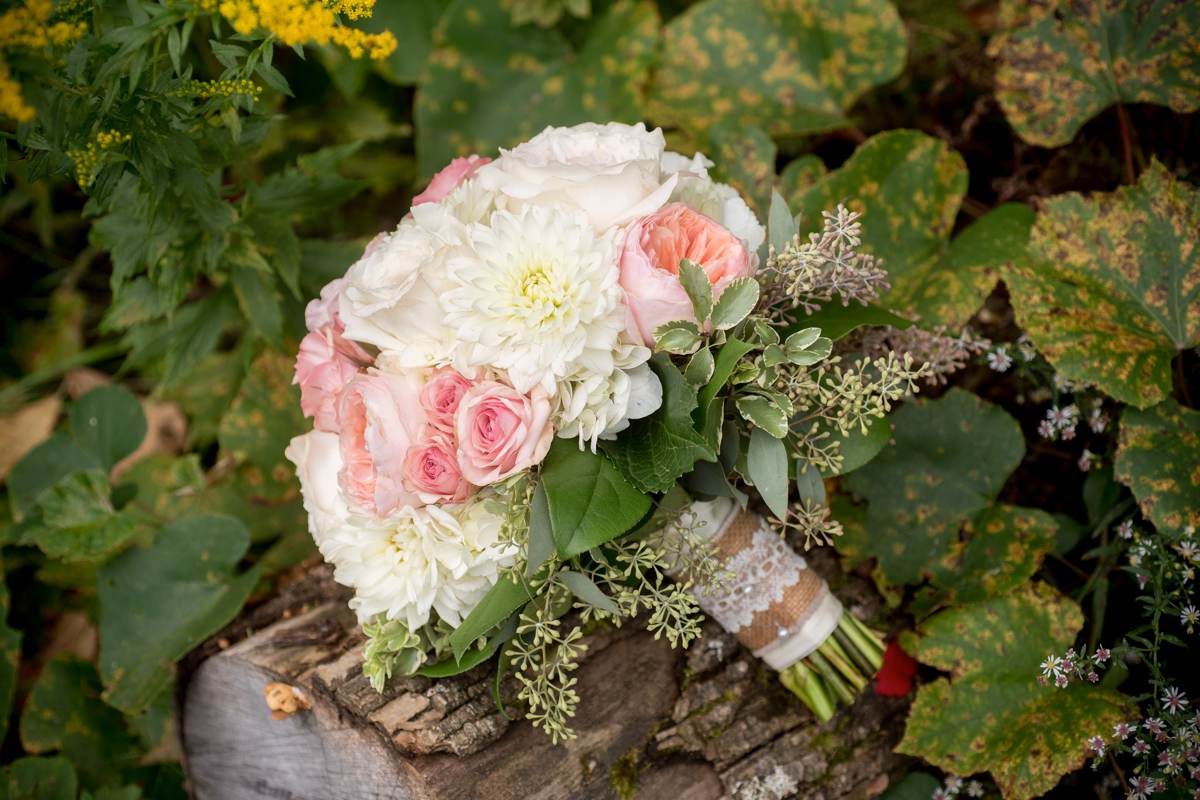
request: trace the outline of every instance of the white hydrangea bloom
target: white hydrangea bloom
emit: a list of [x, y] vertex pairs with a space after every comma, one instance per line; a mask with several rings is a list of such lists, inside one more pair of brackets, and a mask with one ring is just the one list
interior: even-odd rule
[[526, 393], [538, 384], [552, 395], [558, 382], [583, 370], [609, 375], [615, 368], [613, 354], [626, 321], [617, 265], [618, 231], [614, 228], [597, 235], [582, 212], [562, 208], [526, 205], [517, 212], [495, 211], [487, 224], [476, 224], [470, 227], [468, 246], [447, 261], [448, 277], [453, 286], [442, 296], [447, 323], [454, 331], [453, 361], [463, 373], [482, 367], [504, 370], [515, 389]]

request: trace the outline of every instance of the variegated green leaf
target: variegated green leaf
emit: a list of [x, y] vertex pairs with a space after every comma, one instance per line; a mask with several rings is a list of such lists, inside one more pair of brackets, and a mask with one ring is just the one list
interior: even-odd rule
[[1149, 409], [1126, 408], [1121, 417], [1120, 442], [1116, 458], [1115, 476], [1131, 488], [1144, 515], [1161, 530], [1174, 532], [1189, 524], [1200, 530], [1200, 412], [1183, 407], [1169, 399]]
[[434, 45], [416, 101], [417, 154], [420, 174], [430, 176], [454, 157], [474, 152], [490, 154], [500, 146], [510, 146], [531, 137], [549, 124], [568, 125], [589, 120], [634, 122], [642, 118], [640, 96], [659, 36], [659, 18], [653, 2], [619, 0], [589, 26], [587, 38], [576, 48], [560, 32], [531, 26], [513, 27], [502, 4], [489, 0], [457, 0], [447, 8], [434, 32]]
[[654, 118], [696, 131], [705, 131], [722, 121], [762, 127], [774, 136], [835, 129], [846, 124], [846, 110], [865, 92], [896, 77], [905, 63], [906, 37], [897, 10], [887, 0], [704, 0], [670, 21], [664, 32], [664, 49], [652, 91]]
[[1200, 109], [1200, 49], [1194, 44], [1200, 35], [1200, 6], [1190, 0], [1153, 0], [1135, 3], [1124, 0], [1095, 0], [1088, 2], [1054, 0], [1021, 5], [1027, 16], [1022, 27], [995, 36], [987, 50], [998, 62], [996, 73], [996, 97], [1014, 130], [1027, 142], [1048, 148], [1068, 144], [1088, 120], [1115, 103], [1154, 103], [1184, 113]]
[[1051, 790], [1063, 775], [1084, 765], [1089, 753], [1087, 738], [1097, 735], [1108, 736], [1116, 722], [1130, 720], [1137, 708], [1120, 693], [1076, 681], [1064, 689], [1039, 683], [1039, 662], [1051, 653], [1061, 653], [1073, 644], [1084, 620], [1076, 604], [1043, 584], [1032, 584], [995, 598], [944, 611], [922, 625], [915, 655], [922, 662], [952, 674], [921, 687], [910, 712], [904, 737], [896, 750], [922, 758], [951, 773], [965, 775], [989, 771], [1007, 800], [1026, 800]]
[[1041, 352], [1061, 374], [1072, 380], [1092, 384], [1118, 400], [1144, 408], [1162, 400], [1171, 389], [1171, 361], [1180, 350], [1200, 343], [1200, 192], [1173, 178], [1162, 165], [1154, 161], [1136, 185], [1089, 197], [1073, 193], [1049, 199], [1030, 235], [1030, 263], [1013, 267], [1005, 274], [1018, 320], [1029, 333]]

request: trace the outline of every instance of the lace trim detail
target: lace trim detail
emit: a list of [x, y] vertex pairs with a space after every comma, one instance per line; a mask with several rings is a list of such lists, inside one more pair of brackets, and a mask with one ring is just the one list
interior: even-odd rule
[[762, 520], [754, 532], [750, 547], [741, 550], [725, 564], [731, 576], [722, 589], [700, 594], [698, 598], [703, 610], [718, 621], [724, 629], [734, 634], [750, 625], [756, 613], [762, 612], [782, 600], [787, 589], [795, 585], [807, 566], [805, 560], [793, 551], [783, 539]]

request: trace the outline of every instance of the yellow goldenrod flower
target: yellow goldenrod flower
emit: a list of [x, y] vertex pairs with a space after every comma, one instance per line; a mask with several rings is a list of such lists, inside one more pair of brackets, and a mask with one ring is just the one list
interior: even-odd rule
[[247, 79], [236, 80], [192, 80], [187, 82], [173, 93], [177, 96], [208, 99], [214, 97], [231, 97], [237, 95], [242, 95], [257, 98], [262, 94], [262, 87]]
[[114, 129], [98, 132], [85, 148], [68, 150], [67, 154], [75, 163], [75, 172], [77, 181], [81, 187], [86, 189], [91, 183], [102, 162], [105, 152], [110, 150], [130, 141], [132, 137], [130, 133], [123, 133]]
[[375, 0], [234, 0], [205, 0], [205, 7], [215, 7], [237, 32], [248, 35], [257, 30], [265, 30], [275, 35], [283, 44], [291, 46], [307, 44], [334, 44], [343, 48], [354, 58], [365, 54], [374, 59], [385, 59], [392, 53], [397, 45], [395, 38], [390, 32], [370, 33], [339, 24], [339, 13], [352, 20], [370, 16]]
[[8, 65], [4, 60], [0, 58], [0, 116], [8, 116], [19, 122], [29, 122], [35, 117], [34, 110], [24, 102], [20, 85], [12, 78]]
[[26, 0], [25, 4], [9, 9], [0, 15], [0, 115], [11, 117], [18, 122], [30, 122], [36, 113], [25, 101], [20, 84], [12, 75], [10, 67], [3, 57], [5, 51], [17, 50], [36, 51], [67, 44], [81, 37], [86, 31], [86, 24], [82, 22], [49, 21], [54, 10], [51, 0]]

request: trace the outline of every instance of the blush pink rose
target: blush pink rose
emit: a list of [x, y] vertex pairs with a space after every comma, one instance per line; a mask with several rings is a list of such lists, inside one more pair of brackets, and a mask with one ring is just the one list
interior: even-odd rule
[[426, 503], [461, 503], [470, 496], [474, 488], [463, 476], [457, 460], [456, 451], [452, 438], [443, 434], [437, 434], [431, 438], [408, 449], [404, 463], [404, 474], [407, 487]]
[[638, 220], [628, 229], [620, 257], [620, 283], [625, 292], [630, 319], [628, 329], [632, 336], [646, 346], [654, 346], [654, 330], [664, 323], [679, 319], [696, 321], [688, 297], [678, 278], [680, 263], [685, 258], [702, 266], [716, 297], [736, 278], [750, 275], [751, 269], [750, 255], [742, 241], [714, 220], [679, 203], [671, 203], [654, 213]]
[[412, 376], [375, 373], [363, 373], [354, 378], [343, 390], [339, 406], [339, 443], [342, 459], [338, 480], [344, 494], [362, 509], [383, 517], [402, 507], [425, 505], [416, 494], [405, 486], [404, 465], [409, 449], [419, 442], [426, 420], [419, 399], [420, 383]]
[[465, 479], [478, 486], [489, 485], [540, 462], [550, 447], [553, 431], [550, 421], [550, 403], [544, 390], [536, 386], [528, 396], [498, 381], [481, 381], [470, 388], [461, 401], [456, 418], [459, 464]]
[[455, 431], [455, 417], [462, 398], [471, 387], [471, 382], [452, 368], [446, 367], [434, 372], [422, 389], [420, 400], [430, 425], [438, 431], [453, 435]]
[[412, 202], [413, 206], [433, 202], [439, 202], [447, 196], [462, 183], [472, 177], [478, 169], [489, 163], [491, 159], [487, 157], [476, 155], [454, 159], [434, 176], [426, 189], [415, 197]]
[[330, 329], [308, 333], [301, 341], [296, 361], [293, 383], [299, 385], [301, 394], [300, 403], [304, 416], [313, 418], [316, 429], [335, 433], [339, 427], [338, 416], [339, 398], [343, 388], [359, 374], [362, 364], [339, 351], [335, 344], [335, 336]]

